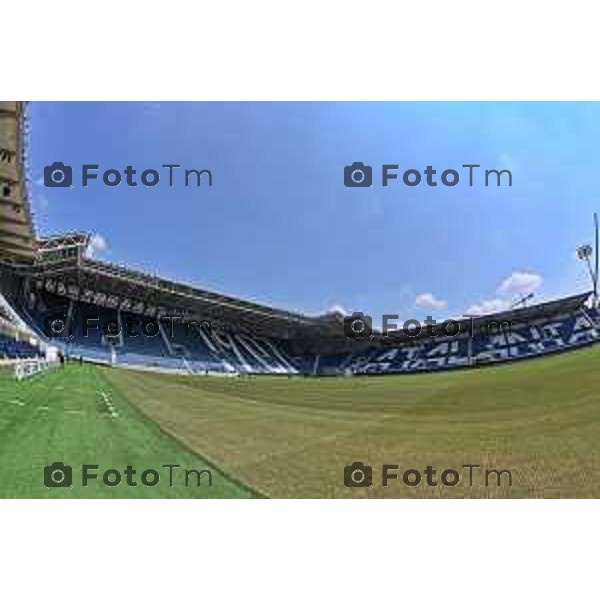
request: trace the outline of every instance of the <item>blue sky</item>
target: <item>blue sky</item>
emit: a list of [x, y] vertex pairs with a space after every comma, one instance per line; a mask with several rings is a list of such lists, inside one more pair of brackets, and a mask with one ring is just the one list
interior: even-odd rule
[[[32, 205], [39, 234], [81, 230], [96, 234], [96, 256], [218, 291], [308, 313], [321, 313], [333, 306], [373, 313], [398, 313], [403, 318], [445, 317], [506, 306], [518, 293], [534, 291], [539, 301], [589, 289], [585, 271], [575, 258], [575, 246], [592, 239], [591, 216], [600, 206], [597, 181], [600, 164], [600, 104], [539, 103], [31, 103], [29, 145]], [[72, 189], [44, 187], [43, 168], [56, 160], [72, 165], [79, 180], [82, 163], [99, 163], [101, 170], [131, 166], [140, 171], [176, 162], [184, 168], [211, 169], [214, 187], [166, 186], [166, 175], [157, 187], [105, 187], [99, 180], [82, 189], [78, 179]], [[381, 164], [397, 164], [403, 170], [432, 168], [460, 170], [462, 183], [454, 187], [408, 187], [397, 181], [381, 187]], [[513, 186], [471, 187], [461, 164], [474, 163], [489, 169], [511, 169]], [[343, 166], [358, 160], [373, 166], [374, 187], [347, 189], [343, 184]]]

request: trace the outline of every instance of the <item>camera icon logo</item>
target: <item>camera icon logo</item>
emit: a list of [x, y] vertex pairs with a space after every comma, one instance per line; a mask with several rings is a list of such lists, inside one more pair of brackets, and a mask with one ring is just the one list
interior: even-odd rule
[[349, 188], [352, 187], [372, 187], [372, 167], [368, 166], [361, 162], [353, 162], [351, 165], [344, 167], [344, 185]]
[[71, 487], [72, 483], [72, 468], [61, 462], [55, 462], [50, 465], [44, 467], [44, 483], [47, 488], [56, 488]]
[[373, 337], [372, 330], [372, 317], [361, 312], [354, 312], [351, 316], [344, 317], [344, 333], [347, 338], [354, 339], [364, 339]]
[[76, 324], [73, 318], [61, 313], [47, 315], [44, 319], [44, 324], [43, 328], [44, 334], [47, 338], [52, 339], [60, 338], [63, 339], [73, 339], [75, 336]]
[[51, 165], [44, 167], [44, 185], [47, 187], [72, 187], [72, 167], [68, 166], [61, 162], [55, 162]]
[[344, 485], [349, 488], [359, 487], [357, 488], [372, 487], [372, 467], [361, 462], [355, 462], [344, 468]]

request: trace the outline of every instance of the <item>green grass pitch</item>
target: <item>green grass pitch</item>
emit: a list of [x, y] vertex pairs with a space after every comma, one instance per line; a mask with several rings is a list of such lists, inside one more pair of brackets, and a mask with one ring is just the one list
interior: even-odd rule
[[[20, 382], [14, 380], [9, 370], [0, 371], [0, 498], [141, 498], [250, 497], [254, 494], [246, 487], [233, 481], [192, 453], [146, 418], [113, 387], [101, 370], [90, 365], [69, 365], [62, 369], [55, 369]], [[81, 486], [82, 464], [99, 465], [100, 478], [106, 469], [118, 469], [122, 472], [129, 465], [138, 471], [132, 479], [139, 484], [135, 487], [127, 486], [125, 476], [117, 487], [106, 487], [101, 480], [90, 481], [88, 487]], [[44, 484], [44, 467], [58, 460], [73, 468], [73, 488], [47, 488]], [[156, 469], [162, 477], [154, 488], [140, 485], [141, 472], [146, 469]], [[194, 474], [185, 486], [184, 469], [200, 471], [204, 469], [212, 470], [212, 486], [207, 485], [206, 475], [200, 476], [200, 487]], [[172, 468], [172, 486], [169, 485], [169, 470], [161, 468], [163, 464], [182, 465], [179, 469]], [[114, 417], [103, 395], [108, 398]]]
[[[0, 495], [6, 497], [224, 497], [453, 498], [600, 497], [600, 345], [583, 350], [496, 367], [429, 374], [363, 378], [316, 379], [184, 377], [73, 364], [19, 383], [0, 375]], [[213, 487], [158, 486], [154, 487], [106, 487], [97, 481], [88, 488], [46, 489], [43, 482], [43, 465], [58, 460], [79, 468], [84, 462], [122, 469], [131, 464], [139, 471], [173, 462], [190, 469], [212, 468]], [[431, 464], [438, 472], [453, 468], [463, 475], [460, 485], [408, 487], [392, 480], [387, 488], [381, 485], [381, 464], [399, 464], [399, 474], [410, 468], [422, 471]], [[373, 466], [373, 487], [348, 489], [343, 484], [344, 467], [357, 460]], [[463, 464], [478, 464], [484, 469], [511, 470], [512, 486], [492, 480], [486, 487], [479, 476], [471, 487], [464, 474]], [[101, 398], [102, 391], [109, 395], [119, 416], [112, 418]]]

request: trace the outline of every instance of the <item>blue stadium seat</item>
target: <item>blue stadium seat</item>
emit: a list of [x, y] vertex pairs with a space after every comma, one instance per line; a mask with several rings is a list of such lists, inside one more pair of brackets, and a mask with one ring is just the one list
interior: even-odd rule
[[[150, 368], [197, 373], [209, 372], [251, 374], [314, 374], [329, 374], [350, 371], [357, 374], [410, 373], [488, 364], [553, 353], [590, 344], [600, 339], [600, 315], [598, 310], [581, 306], [556, 315], [538, 317], [489, 334], [478, 330], [471, 339], [465, 332], [456, 337], [419, 338], [392, 342], [388, 337], [386, 344], [374, 343], [358, 350], [325, 354], [307, 352], [293, 359], [289, 344], [282, 340], [260, 337], [233, 331], [218, 331], [208, 332], [197, 324], [191, 326], [176, 319], [161, 323], [152, 336], [141, 333], [142, 317], [129, 312], [66, 299], [44, 291], [38, 291], [38, 300], [31, 310], [22, 310], [24, 318], [38, 331], [43, 332], [49, 315], [71, 315], [73, 327], [69, 337], [53, 339], [67, 354], [91, 360]], [[34, 356], [37, 350], [24, 343], [6, 339], [0, 341], [0, 356]], [[118, 323], [122, 334], [110, 337], [102, 327], [109, 322]], [[98, 327], [85, 331], [83, 324], [86, 316], [98, 317]], [[134, 335], [127, 334], [127, 322]]]

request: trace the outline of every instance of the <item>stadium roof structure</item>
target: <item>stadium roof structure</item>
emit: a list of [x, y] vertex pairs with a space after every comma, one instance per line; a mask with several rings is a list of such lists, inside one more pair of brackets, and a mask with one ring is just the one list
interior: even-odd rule
[[304, 314], [276, 308], [260, 303], [241, 299], [178, 282], [109, 262], [95, 259], [89, 256], [90, 234], [70, 232], [65, 234], [38, 239], [36, 259], [31, 265], [21, 265], [17, 271], [34, 282], [43, 282], [47, 289], [75, 299], [122, 309], [150, 316], [180, 316], [187, 319], [210, 320], [214, 326], [226, 329], [234, 326], [238, 330], [251, 332], [255, 334], [274, 335], [290, 338], [309, 329], [317, 330], [321, 333], [330, 328], [332, 336], [339, 331], [339, 324]]
[[570, 312], [576, 310], [586, 302], [590, 296], [591, 291], [585, 292], [563, 298], [525, 307], [510, 310], [495, 314], [490, 316], [497, 320], [509, 320], [515, 323], [527, 323], [563, 312]]
[[[330, 343], [338, 347], [356, 343], [356, 340], [346, 340], [343, 327], [344, 317], [341, 313], [329, 313], [319, 316], [310, 316], [210, 291], [116, 264], [91, 258], [88, 252], [90, 236], [84, 233], [71, 232], [63, 235], [38, 239], [36, 260], [32, 265], [22, 265], [19, 272], [34, 284], [63, 296], [96, 305], [116, 308], [151, 317], [179, 317], [183, 320], [209, 320], [214, 327], [288, 339], [300, 338], [317, 343]], [[580, 308], [589, 297], [590, 291], [565, 298], [488, 315], [480, 315], [458, 320], [462, 333], [470, 330], [472, 324], [475, 330], [492, 322], [527, 323]], [[392, 344], [414, 341], [415, 337], [407, 335], [401, 328], [384, 336], [375, 330], [371, 339], [358, 340], [363, 344]], [[433, 327], [433, 334], [442, 336], [441, 323]]]
[[[525, 307], [517, 308], [497, 313], [481, 315], [475, 315], [457, 320], [461, 332], [470, 332], [472, 325], [474, 332], [484, 327], [489, 328], [492, 323], [496, 323], [499, 329], [506, 326], [507, 322], [511, 325], [534, 323], [538, 320], [565, 313], [572, 312], [579, 308], [589, 299], [592, 292], [588, 291], [567, 297]], [[381, 339], [383, 343], [395, 343], [402, 341], [415, 340], [414, 336], [408, 336], [403, 330], [391, 331], [387, 337], [375, 336]], [[434, 335], [443, 336], [441, 324], [439, 323], [431, 328]]]
[[[183, 320], [209, 320], [214, 327], [286, 339], [301, 338], [310, 343], [322, 345], [329, 344], [337, 348], [357, 343], [365, 345], [394, 344], [414, 341], [416, 337], [407, 335], [402, 329], [391, 331], [385, 336], [375, 330], [371, 339], [346, 340], [343, 327], [344, 317], [341, 313], [329, 313], [319, 316], [312, 316], [230, 296], [182, 283], [113, 263], [92, 258], [89, 254], [90, 234], [78, 232], [70, 232], [65, 234], [38, 239], [34, 263], [19, 266], [17, 271], [32, 283], [63, 296], [92, 304], [125, 310], [150, 317], [179, 317]], [[488, 315], [480, 315], [458, 320], [461, 333], [487, 326], [492, 321], [514, 324], [530, 322], [579, 308], [590, 297], [590, 291], [565, 298]], [[432, 330], [436, 336], [444, 336], [439, 323]]]
[[26, 126], [25, 119], [25, 105], [21, 102], [1, 101], [0, 106], [0, 261], [12, 263], [30, 263], [34, 260], [36, 248], [36, 240], [27, 193], [25, 159], [24, 130]]

